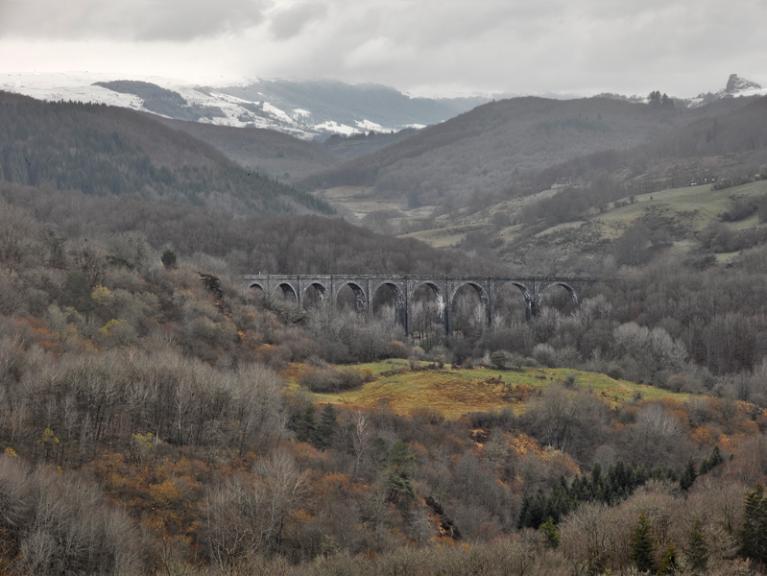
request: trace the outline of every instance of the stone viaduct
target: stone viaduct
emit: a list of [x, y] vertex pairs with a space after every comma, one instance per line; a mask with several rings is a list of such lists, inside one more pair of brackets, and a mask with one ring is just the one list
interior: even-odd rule
[[451, 315], [458, 292], [467, 287], [475, 291], [483, 307], [485, 324], [490, 326], [495, 312], [498, 290], [507, 285], [517, 288], [524, 302], [527, 320], [537, 315], [541, 307], [543, 294], [550, 289], [558, 287], [566, 290], [575, 305], [579, 304], [579, 292], [587, 285], [597, 283], [596, 279], [584, 278], [564, 278], [530, 277], [514, 278], [494, 277], [490, 278], [470, 277], [406, 276], [386, 275], [280, 275], [261, 274], [244, 276], [248, 288], [261, 291], [265, 297], [280, 296], [292, 300], [300, 307], [306, 306], [308, 291], [312, 291], [322, 299], [337, 305], [339, 292], [347, 286], [353, 291], [357, 312], [373, 315], [373, 301], [381, 290], [388, 290], [393, 297], [397, 317], [408, 335], [412, 333], [413, 305], [414, 293], [422, 287], [430, 288], [437, 303], [446, 334], [452, 334]]

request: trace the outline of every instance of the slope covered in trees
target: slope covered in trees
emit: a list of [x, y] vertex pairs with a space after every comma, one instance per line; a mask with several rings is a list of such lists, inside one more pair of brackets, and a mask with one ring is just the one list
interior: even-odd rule
[[118, 195], [133, 194], [147, 197], [179, 199], [232, 212], [329, 212], [328, 206], [312, 197], [270, 179], [242, 169], [208, 145], [185, 134], [167, 127], [149, 116], [128, 110], [103, 106], [67, 103], [45, 103], [21, 96], [0, 92], [0, 181], [37, 186], [48, 186], [63, 190], [76, 190], [95, 195]]
[[[256, 128], [237, 128], [187, 121], [160, 119], [163, 123], [175, 129], [189, 134], [197, 139], [209, 144], [218, 150], [231, 160], [246, 168], [268, 175], [281, 181], [292, 182], [333, 166], [338, 161], [333, 152], [318, 142], [305, 141], [276, 131]], [[339, 141], [346, 140], [338, 136]]]
[[731, 100], [692, 110], [665, 106], [656, 106], [598, 97], [586, 99], [558, 101], [539, 98], [517, 98], [490, 103], [441, 124], [424, 129], [408, 139], [365, 157], [354, 160], [308, 179], [305, 185], [314, 189], [349, 185], [373, 187], [372, 196], [408, 199], [410, 205], [432, 205], [450, 199], [456, 208], [465, 207], [474, 196], [495, 196], [516, 189], [525, 189], [531, 177], [545, 169], [596, 152], [625, 150], [638, 146], [697, 119], [719, 114], [746, 104], [741, 100]]
[[[0, 197], [8, 207], [7, 216], [3, 215], [7, 233], [17, 229], [12, 238], [14, 246], [24, 246], [46, 230], [55, 238], [106, 238], [122, 234], [140, 234], [154, 249], [171, 248], [181, 256], [204, 254], [225, 261], [233, 273], [362, 273], [415, 274], [419, 273], [456, 274], [460, 273], [491, 274], [500, 271], [496, 264], [483, 259], [470, 259], [459, 253], [437, 250], [417, 240], [387, 237], [350, 224], [339, 218], [305, 215], [242, 216], [233, 219], [226, 210], [211, 209], [187, 202], [144, 198], [131, 195], [95, 196], [78, 192], [64, 192], [0, 184]], [[18, 222], [11, 217], [11, 208], [22, 210], [27, 217]], [[24, 223], [35, 222], [28, 229]]]

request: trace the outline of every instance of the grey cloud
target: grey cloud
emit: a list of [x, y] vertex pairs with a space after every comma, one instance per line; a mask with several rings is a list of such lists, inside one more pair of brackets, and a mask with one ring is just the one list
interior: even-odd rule
[[243, 30], [258, 24], [263, 20], [264, 0], [65, 0], [0, 0], [0, 36], [70, 39], [98, 38], [181, 41]]
[[[766, 82], [767, 44], [763, 43], [762, 24], [767, 18], [767, 3], [763, 0], [697, 0], [693, 9], [687, 0], [386, 0], [0, 0], [0, 37], [47, 39], [52, 45], [56, 39], [99, 37], [116, 40], [113, 50], [128, 67], [130, 47], [146, 55], [146, 39], [183, 40], [206, 37], [193, 43], [170, 42], [157, 46], [154, 71], [166, 56], [169, 76], [199, 72], [201, 62], [184, 62], [187, 52], [195, 51], [244, 77], [331, 78], [354, 82], [380, 82], [415, 91], [436, 93], [446, 89], [523, 93], [616, 91], [639, 94], [656, 88], [681, 96], [719, 88], [731, 71]], [[77, 67], [103, 62], [92, 56], [85, 41]], [[56, 57], [53, 53], [45, 63], [47, 68]]]
[[284, 40], [292, 38], [300, 34], [308, 24], [321, 19], [327, 15], [328, 11], [327, 5], [317, 2], [307, 2], [294, 5], [284, 9], [279, 9], [273, 14], [269, 14], [270, 30], [275, 39]]

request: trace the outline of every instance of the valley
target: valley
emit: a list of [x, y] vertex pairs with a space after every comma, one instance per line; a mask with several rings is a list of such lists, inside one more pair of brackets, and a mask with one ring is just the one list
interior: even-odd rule
[[[222, 576], [255, 575], [600, 576], [619, 574], [742, 576], [765, 573], [767, 450], [767, 100], [752, 83], [735, 79], [724, 90], [693, 101], [665, 97], [508, 98], [473, 106], [465, 99], [417, 99], [381, 87], [279, 82], [229, 88], [220, 117], [210, 102], [157, 84], [107, 83], [91, 87], [111, 104], [46, 101], [0, 92], [0, 575]], [[317, 102], [311, 117], [335, 128], [359, 121], [360, 134], [332, 135], [282, 112], [311, 96]], [[424, 117], [429, 125], [386, 134], [369, 129], [388, 120], [403, 126]], [[527, 301], [517, 285], [492, 279], [537, 275]], [[556, 278], [581, 278], [577, 300]], [[316, 276], [343, 278], [328, 288]], [[280, 125], [258, 123], [265, 114]]]

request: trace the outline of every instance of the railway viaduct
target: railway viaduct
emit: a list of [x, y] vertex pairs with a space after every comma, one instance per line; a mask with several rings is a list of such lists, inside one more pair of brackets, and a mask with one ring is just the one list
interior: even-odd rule
[[524, 277], [520, 278], [493, 277], [489, 278], [469, 277], [406, 276], [384, 275], [281, 275], [259, 274], [245, 276], [246, 286], [253, 290], [260, 290], [265, 298], [277, 296], [292, 300], [300, 307], [306, 306], [309, 291], [319, 295], [320, 300], [329, 300], [333, 305], [337, 305], [339, 292], [347, 286], [354, 292], [356, 311], [369, 315], [373, 315], [373, 301], [381, 290], [387, 290], [393, 297], [397, 317], [408, 335], [412, 333], [413, 303], [415, 292], [423, 287], [430, 289], [437, 303], [446, 334], [452, 334], [451, 315], [458, 292], [467, 287], [475, 291], [482, 305], [486, 325], [491, 325], [495, 310], [499, 289], [508, 285], [515, 287], [524, 301], [527, 319], [531, 319], [540, 312], [543, 294], [557, 286], [567, 291], [574, 304], [579, 304], [579, 294], [586, 285], [597, 283], [597, 279], [585, 278]]

